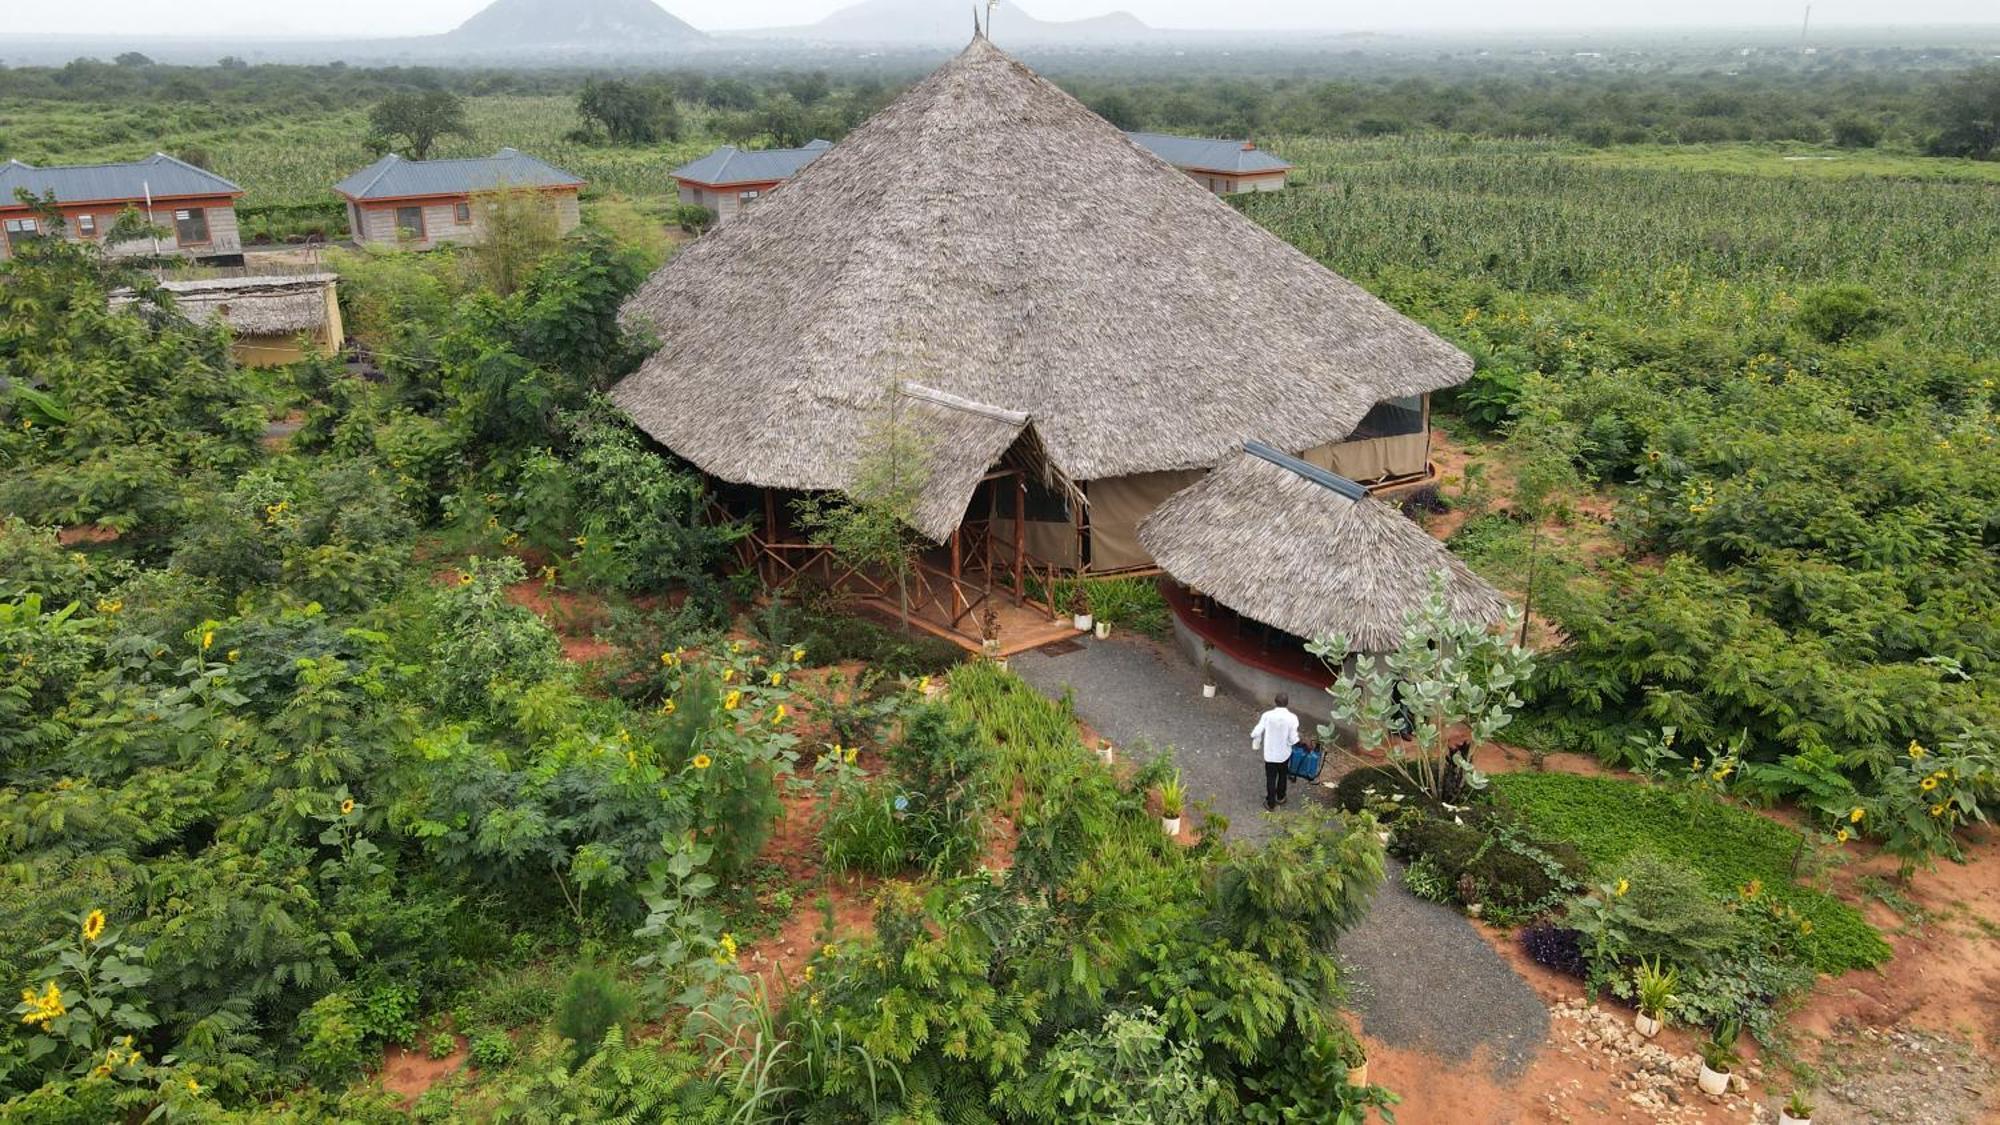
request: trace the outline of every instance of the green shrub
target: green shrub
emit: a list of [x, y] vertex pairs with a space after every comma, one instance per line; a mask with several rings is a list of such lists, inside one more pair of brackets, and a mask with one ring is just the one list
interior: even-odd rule
[[1854, 285], [1834, 285], [1811, 290], [1801, 299], [1797, 316], [1801, 327], [1821, 342], [1833, 344], [1862, 339], [1878, 334], [1894, 319], [1892, 311], [1865, 287]]
[[906, 721], [903, 736], [889, 747], [887, 757], [905, 805], [901, 816], [909, 858], [934, 876], [958, 874], [969, 867], [983, 854], [988, 810], [994, 797], [990, 774], [991, 756], [970, 724], [954, 720], [943, 707], [924, 704]]
[[907, 802], [899, 787], [885, 778], [865, 782], [857, 780], [837, 787], [826, 809], [821, 836], [828, 870], [838, 874], [854, 871], [886, 876], [903, 872], [910, 852], [909, 839], [897, 806], [898, 799]]
[[332, 992], [315, 1001], [299, 1018], [296, 1033], [301, 1043], [300, 1059], [315, 1079], [330, 1086], [340, 1086], [361, 1067], [362, 1047], [367, 1033], [350, 998], [341, 992]]
[[1889, 957], [1889, 947], [1856, 910], [1825, 894], [1791, 883], [1792, 866], [1806, 842], [1790, 828], [1747, 810], [1723, 805], [1704, 813], [1696, 829], [1689, 829], [1682, 805], [1667, 791], [1627, 781], [1550, 772], [1495, 774], [1490, 787], [1498, 801], [1538, 836], [1569, 841], [1599, 871], [1611, 871], [1632, 856], [1646, 851], [1688, 865], [1712, 894], [1727, 897], [1754, 883], [1813, 924], [1802, 944], [1808, 962], [1819, 971], [1833, 973], [1876, 965]]
[[506, 555], [497, 559], [469, 559], [457, 582], [436, 593], [429, 638], [429, 673], [436, 702], [450, 712], [463, 715], [495, 715], [501, 708], [493, 689], [519, 689], [549, 678], [560, 665], [560, 647], [551, 629], [531, 611], [508, 600], [505, 587], [525, 579], [525, 569], [518, 559]]
[[1154, 578], [1117, 578], [1089, 582], [1090, 602], [1096, 620], [1158, 639], [1171, 637], [1171, 617], [1166, 601], [1159, 588], [1159, 580]]
[[624, 1024], [633, 1014], [636, 1003], [631, 991], [610, 972], [598, 966], [584, 966], [573, 973], [566, 983], [556, 1008], [555, 1027], [558, 1033], [573, 1043], [573, 1060], [579, 1063], [593, 1054], [610, 1029]]
[[494, 1028], [477, 1030], [470, 1038], [469, 1058], [473, 1065], [483, 1068], [500, 1068], [510, 1065], [518, 1055], [514, 1041], [505, 1030]]

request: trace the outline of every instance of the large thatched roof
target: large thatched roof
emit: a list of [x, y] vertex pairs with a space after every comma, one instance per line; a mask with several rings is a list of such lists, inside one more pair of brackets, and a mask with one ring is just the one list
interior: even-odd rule
[[1464, 354], [1254, 224], [984, 39], [979, 40], [811, 164], [742, 219], [700, 239], [654, 276], [626, 306], [626, 320], [652, 329], [663, 345], [611, 394], [643, 429], [705, 470], [727, 480], [788, 489], [840, 488], [858, 412], [879, 411], [886, 388], [906, 381], [1029, 417], [1050, 465], [1074, 481], [1213, 465], [1248, 431], [1295, 451], [1343, 438], [1376, 402], [1461, 383], [1472, 367]]
[[1506, 613], [1506, 600], [1440, 543], [1392, 507], [1367, 495], [1358, 485], [1253, 442], [1200, 481], [1170, 498], [1139, 525], [1140, 543], [1170, 575], [1242, 615], [1298, 636], [1314, 638], [1343, 633], [1361, 651], [1384, 652], [1396, 648], [1406, 619], [1427, 594], [1432, 573], [1445, 572], [1448, 603], [1457, 616], [1484, 624], [1498, 622]]

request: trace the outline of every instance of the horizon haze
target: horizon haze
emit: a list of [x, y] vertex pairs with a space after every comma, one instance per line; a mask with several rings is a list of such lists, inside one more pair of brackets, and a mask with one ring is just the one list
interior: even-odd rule
[[[1008, 16], [1016, 12], [1044, 21], [1076, 20], [1124, 12], [1157, 29], [1224, 32], [1339, 31], [1493, 32], [1620, 29], [1767, 28], [1800, 25], [1807, 5], [1769, 0], [1690, 0], [1665, 11], [1655, 7], [1611, 11], [1590, 0], [1543, 0], [1501, 9], [1467, 0], [1410, 0], [1388, 16], [1376, 5], [1316, 3], [1308, 0], [1081, 0], [1043, 0], [1022, 5], [1001, 4], [995, 22], [996, 38], [1005, 38]], [[276, 9], [264, 0], [187, 0], [167, 10], [148, 0], [103, 0], [94, 8], [93, 33], [81, 35], [71, 12], [43, 6], [16, 13], [2, 37], [114, 38], [141, 34], [176, 39], [265, 39], [297, 37], [359, 39], [436, 35], [449, 32], [486, 7], [487, 0], [350, 0], [336, 7]], [[671, 0], [660, 7], [699, 29], [720, 34], [804, 28], [854, 4], [850, 0]], [[1836, 27], [2000, 24], [2000, 7], [1987, 0], [1851, 0], [1811, 5], [1813, 26]], [[958, 8], [969, 18], [976, 5], [972, 0], [936, 0], [940, 12]]]

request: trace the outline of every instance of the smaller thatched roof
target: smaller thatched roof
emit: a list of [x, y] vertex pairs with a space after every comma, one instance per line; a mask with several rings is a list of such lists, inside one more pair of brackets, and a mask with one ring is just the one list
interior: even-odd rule
[[[332, 272], [298, 275], [262, 276], [165, 281], [160, 287], [173, 295], [176, 309], [190, 321], [204, 325], [219, 319], [236, 335], [257, 337], [288, 336], [324, 329], [328, 320], [327, 287], [338, 279]], [[134, 297], [129, 290], [113, 294], [111, 302], [115, 309], [132, 303]]]
[[1491, 625], [1505, 616], [1507, 601], [1446, 548], [1394, 508], [1371, 497], [1357, 484], [1253, 441], [1202, 480], [1169, 498], [1139, 526], [1140, 543], [1170, 575], [1244, 616], [1301, 637], [1316, 638], [1342, 633], [1362, 652], [1387, 652], [1398, 647], [1406, 617], [1421, 606], [1433, 573], [1445, 572], [1448, 604], [1459, 618]]

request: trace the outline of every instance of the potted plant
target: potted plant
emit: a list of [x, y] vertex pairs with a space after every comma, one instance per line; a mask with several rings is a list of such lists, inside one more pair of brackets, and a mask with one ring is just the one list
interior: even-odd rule
[[1097, 639], [1101, 640], [1108, 639], [1111, 633], [1112, 623], [1107, 620], [1099, 620], [1095, 622], [1094, 630], [1094, 634]]
[[1092, 632], [1094, 622], [1092, 617], [1090, 599], [1087, 587], [1079, 582], [1070, 595], [1069, 604], [1074, 629], [1079, 632]]
[[989, 661], [998, 661], [1002, 659], [1000, 638], [1001, 630], [997, 608], [989, 603], [982, 612], [981, 625], [982, 652]]
[[1342, 1049], [1342, 1057], [1347, 1068], [1346, 1081], [1350, 1086], [1368, 1086], [1368, 1062], [1365, 1045], [1356, 1037], [1349, 1037]]
[[1804, 1091], [1794, 1089], [1790, 1093], [1779, 1115], [1779, 1125], [1811, 1125], [1813, 1108]]
[[1202, 683], [1202, 695], [1206, 700], [1216, 697], [1217, 687], [1213, 673], [1211, 654], [1213, 650], [1212, 644], [1204, 639], [1202, 643], [1201, 679]]
[[1180, 829], [1186, 794], [1184, 784], [1177, 774], [1164, 779], [1160, 788], [1162, 816], [1161, 823], [1163, 832], [1170, 837], [1177, 836]]
[[1665, 966], [1656, 958], [1651, 961], [1641, 960], [1635, 972], [1635, 981], [1638, 1011], [1635, 1020], [1635, 1029], [1646, 1038], [1656, 1037], [1664, 1026], [1668, 1007], [1676, 1001], [1674, 992], [1678, 984], [1677, 968]]
[[1715, 1097], [1726, 1093], [1729, 1087], [1731, 1073], [1740, 1060], [1734, 1048], [1741, 1025], [1734, 1020], [1725, 1020], [1718, 1024], [1710, 1036], [1699, 1047], [1702, 1065], [1698, 1078], [1699, 1089]]
[[1115, 751], [1112, 743], [1107, 740], [1101, 742], [1098, 751], [1101, 761], [1107, 766], [1113, 765], [1115, 761]]

